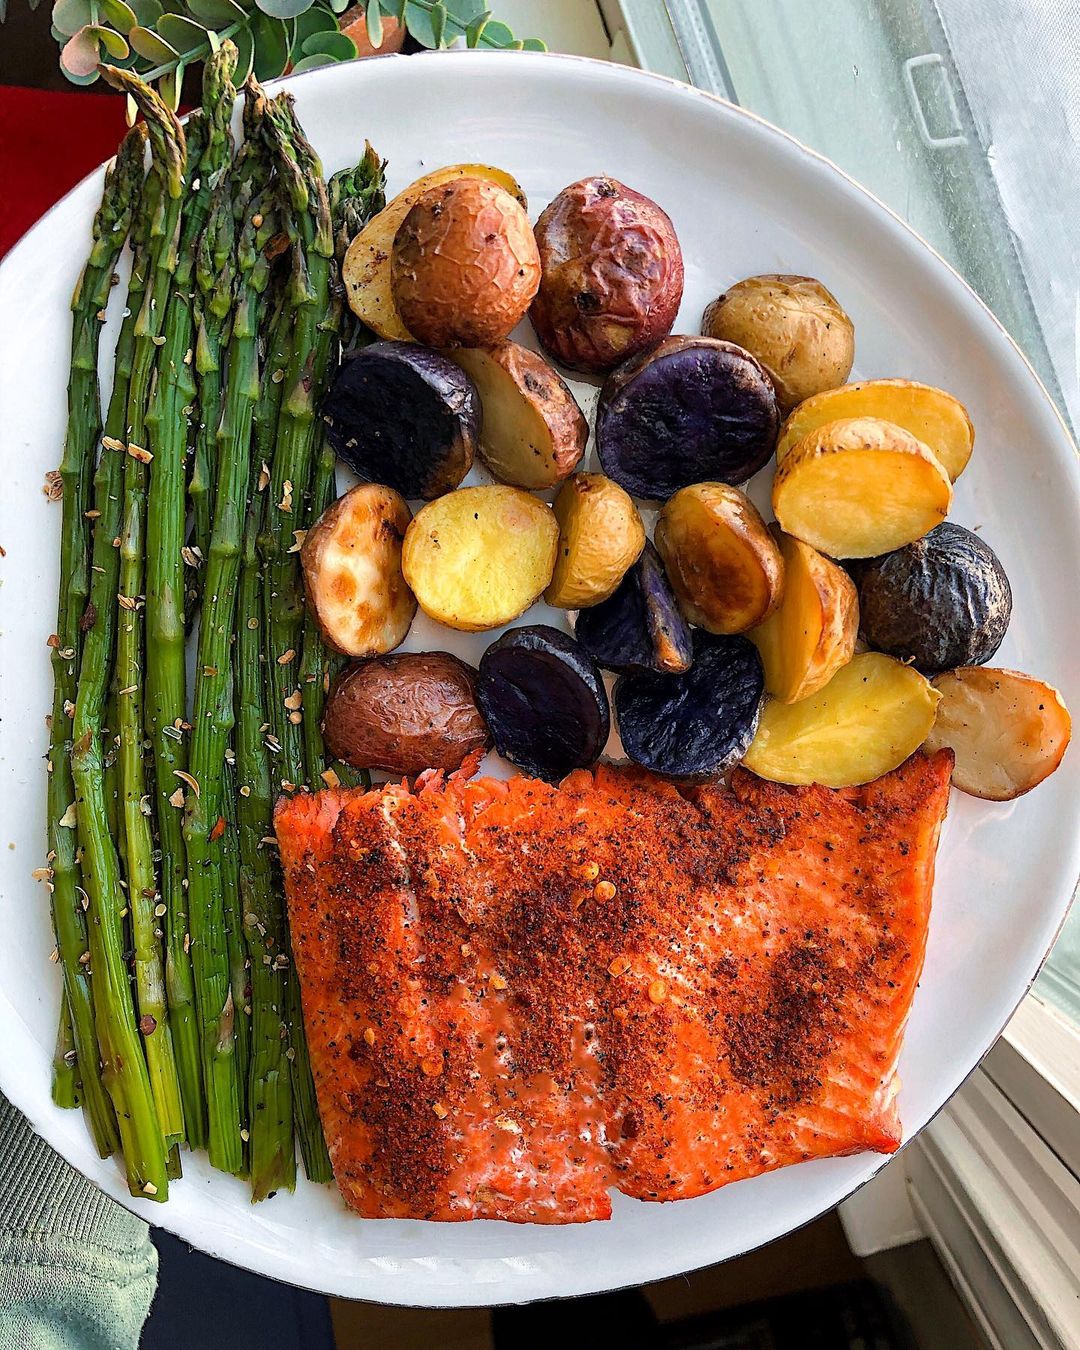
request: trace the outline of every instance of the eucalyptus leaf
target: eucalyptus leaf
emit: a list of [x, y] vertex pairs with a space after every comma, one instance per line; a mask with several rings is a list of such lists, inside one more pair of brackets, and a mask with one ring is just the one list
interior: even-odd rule
[[137, 24], [143, 27], [150, 28], [154, 27], [163, 12], [161, 4], [156, 0], [131, 0], [130, 7], [135, 15]]
[[510, 46], [515, 40], [513, 32], [504, 24], [496, 20], [491, 20], [486, 26], [483, 34], [482, 45], [501, 49]]
[[255, 46], [253, 67], [256, 78], [262, 82], [281, 75], [288, 64], [289, 50], [288, 36], [284, 23], [260, 11], [251, 17], [251, 30], [255, 40]]
[[320, 5], [314, 4], [295, 20], [295, 34], [291, 46], [291, 59], [295, 62], [303, 56], [302, 45], [305, 40], [316, 33], [338, 31], [338, 22], [336, 17]]
[[405, 9], [405, 21], [410, 35], [424, 47], [435, 49], [440, 45], [434, 32], [432, 11], [439, 6], [444, 13], [445, 41], [452, 41], [463, 33], [469, 24], [486, 8], [484, 0], [453, 0], [448, 4], [441, 0], [428, 0], [423, 4], [408, 0]]
[[120, 33], [128, 33], [139, 21], [134, 11], [122, 0], [98, 0], [98, 5], [101, 17]]
[[254, 37], [249, 28], [246, 26], [237, 30], [232, 39], [237, 48], [238, 54], [237, 64], [234, 76], [234, 83], [238, 89], [245, 81], [253, 69], [254, 49]]
[[185, 16], [173, 14], [164, 14], [159, 20], [156, 26], [157, 33], [175, 49], [182, 59], [188, 59], [193, 52], [210, 49], [209, 32], [206, 27]]
[[336, 58], [326, 53], [317, 53], [300, 59], [293, 64], [292, 73], [298, 73], [337, 63]]
[[492, 11], [485, 10], [468, 24], [466, 30], [466, 42], [468, 47], [475, 48], [478, 44], [484, 30], [492, 16]]
[[96, 17], [92, 11], [90, 0], [56, 0], [52, 12], [52, 25], [67, 37], [72, 37], [84, 27], [93, 23]]
[[256, 0], [259, 9], [264, 13], [279, 19], [293, 19], [304, 13], [311, 8], [314, 0]]
[[88, 75], [82, 76], [77, 76], [71, 73], [61, 64], [61, 69], [67, 80], [71, 83], [79, 87], [87, 87], [95, 83], [100, 77], [99, 71], [96, 69]]
[[196, 20], [203, 23], [208, 27], [218, 27], [245, 20], [247, 16], [244, 10], [232, 0], [188, 0], [187, 7]]
[[536, 38], [528, 38], [523, 41], [522, 50], [538, 52], [546, 52], [548, 49], [546, 44], [542, 39]]
[[67, 40], [60, 54], [60, 61], [64, 73], [70, 77], [83, 78], [96, 71], [100, 58], [100, 47], [94, 26], [86, 25]]
[[50, 25], [50, 33], [53, 39], [62, 47], [66, 41], [69, 35], [63, 33], [54, 25]]
[[355, 59], [357, 55], [357, 48], [352, 39], [342, 32], [319, 32], [308, 37], [302, 44], [302, 51], [305, 56], [316, 55], [328, 55], [335, 61], [347, 61]]
[[380, 0], [367, 0], [365, 11], [365, 23], [368, 39], [374, 49], [378, 49], [382, 46], [383, 39], [382, 10]]
[[433, 5], [429, 16], [434, 46], [439, 49], [444, 45], [446, 33], [447, 17], [446, 7], [442, 0], [439, 0]]
[[141, 56], [153, 62], [171, 64], [177, 57], [177, 51], [171, 44], [161, 38], [156, 32], [141, 26], [135, 26], [129, 34], [131, 46]]
[[341, 14], [350, 6], [350, 0], [330, 0], [330, 4], [331, 8], [335, 14]]
[[168, 106], [175, 112], [178, 108], [182, 89], [184, 70], [184, 65], [182, 61], [178, 61], [174, 69], [161, 76], [157, 85], [159, 94]]

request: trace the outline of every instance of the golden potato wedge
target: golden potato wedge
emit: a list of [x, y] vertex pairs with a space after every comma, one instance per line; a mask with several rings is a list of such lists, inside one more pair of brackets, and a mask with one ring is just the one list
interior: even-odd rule
[[543, 501], [514, 487], [491, 485], [459, 489], [428, 504], [416, 515], [406, 533], [401, 559], [404, 576], [426, 614], [452, 628], [464, 631], [479, 631], [505, 625], [528, 609], [550, 582], [556, 559], [559, 529], [554, 513]]
[[601, 474], [577, 472], [563, 485], [553, 504], [560, 531], [555, 571], [544, 597], [550, 605], [566, 609], [582, 609], [597, 605], [611, 596], [644, 549], [646, 534], [643, 522], [631, 497], [616, 483]]
[[928, 751], [948, 747], [955, 753], [952, 783], [966, 794], [993, 801], [1011, 800], [1033, 789], [1058, 768], [1071, 738], [1071, 717], [1058, 689], [1017, 671], [969, 665], [938, 676], [932, 681], [941, 696], [936, 721], [925, 743]]
[[784, 589], [779, 607], [760, 625], [746, 634], [757, 647], [764, 665], [767, 692], [782, 703], [792, 704], [819, 691], [854, 654], [859, 624], [858, 594], [854, 583], [843, 569], [808, 545], [779, 530], [775, 531], [784, 563]]
[[358, 318], [382, 338], [410, 341], [414, 340], [397, 311], [392, 294], [392, 259], [394, 239], [404, 219], [418, 199], [430, 188], [465, 178], [477, 178], [492, 182], [508, 191], [524, 207], [528, 206], [525, 195], [512, 176], [497, 168], [479, 164], [459, 164], [438, 169], [418, 179], [389, 202], [385, 208], [369, 221], [352, 242], [343, 263], [342, 276], [349, 305]]
[[870, 782], [898, 766], [924, 742], [932, 726], [941, 694], [916, 670], [880, 653], [868, 652], [854, 657], [814, 694], [792, 705], [770, 700], [763, 711], [753, 743], [744, 760], [745, 767], [771, 781], [797, 785], [816, 783], [838, 788]]
[[387, 653], [404, 641], [418, 605], [402, 574], [402, 543], [412, 515], [403, 497], [389, 486], [362, 483], [334, 502], [307, 532], [301, 550], [301, 563], [308, 605], [328, 646], [338, 652], [355, 658]]
[[952, 501], [952, 487], [947, 473], [929, 448], [900, 426], [873, 417], [839, 419], [816, 428], [791, 449], [777, 469], [772, 492], [773, 511], [782, 529], [833, 558], [865, 558], [887, 553], [922, 537], [947, 517]]
[[776, 450], [777, 464], [781, 463], [791, 448], [812, 431], [827, 422], [850, 417], [878, 417], [902, 427], [929, 447], [954, 482], [969, 462], [974, 442], [974, 428], [963, 404], [953, 396], [938, 388], [902, 379], [880, 379], [853, 383], [825, 391], [803, 401], [790, 414], [781, 429]]
[[551, 488], [571, 474], [583, 456], [589, 433], [588, 424], [567, 384], [542, 357], [513, 341], [506, 340], [487, 348], [451, 348], [445, 353], [471, 377], [480, 395], [483, 413], [479, 452], [494, 476], [511, 485], [534, 490]]
[[849, 376], [854, 356], [854, 326], [835, 297], [816, 279], [799, 275], [767, 274], [747, 278], [734, 284], [707, 307], [702, 320], [702, 333], [710, 337], [730, 341], [749, 351], [764, 366], [772, 379], [781, 408], [786, 412], [806, 398], [842, 384]]
[[724, 483], [698, 483], [677, 491], [665, 504], [655, 528], [654, 541], [687, 621], [716, 634], [738, 634], [761, 623], [780, 603], [784, 574], [781, 552], [753, 503], [741, 490]]

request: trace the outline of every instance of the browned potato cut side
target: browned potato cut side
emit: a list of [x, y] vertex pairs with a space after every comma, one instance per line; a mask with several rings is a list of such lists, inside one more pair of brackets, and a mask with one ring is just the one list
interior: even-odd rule
[[389, 487], [377, 484], [360, 484], [331, 505], [306, 533], [300, 554], [308, 605], [327, 644], [335, 651], [355, 658], [389, 652], [404, 640], [416, 611], [416, 600], [402, 575], [402, 543], [412, 515], [403, 497]]
[[762, 624], [747, 634], [762, 656], [768, 694], [784, 703], [794, 703], [815, 693], [854, 655], [859, 623], [858, 595], [852, 580], [842, 568], [800, 540], [776, 530], [784, 563], [784, 589], [780, 605]]
[[580, 473], [572, 476], [562, 487], [554, 503], [554, 511], [560, 530], [557, 561], [551, 583], [545, 594], [548, 604], [565, 609], [580, 609], [595, 606], [611, 596], [644, 549], [646, 536], [644, 525], [632, 498], [620, 486], [601, 474]]
[[497, 168], [480, 164], [459, 164], [438, 169], [418, 179], [391, 200], [383, 210], [371, 219], [350, 245], [343, 263], [342, 276], [349, 305], [358, 318], [380, 337], [405, 341], [414, 340], [397, 311], [392, 294], [391, 268], [394, 239], [407, 213], [428, 188], [466, 178], [477, 178], [492, 182], [508, 191], [525, 208], [527, 204], [524, 193], [512, 176]]
[[780, 602], [784, 577], [783, 561], [779, 548], [754, 505], [741, 490], [724, 483], [698, 483], [676, 492], [664, 506], [655, 529], [654, 541], [687, 621], [716, 634], [738, 634], [761, 623]]
[[924, 536], [947, 516], [953, 498], [950, 478], [929, 448], [897, 425], [876, 418], [849, 418], [831, 422], [815, 429], [790, 451], [778, 468], [772, 489], [773, 512], [783, 530], [833, 558], [868, 558], [890, 552]]
[[777, 464], [781, 463], [792, 447], [814, 430], [828, 422], [849, 417], [877, 417], [900, 426], [928, 446], [954, 482], [969, 462], [974, 442], [974, 428], [964, 405], [952, 395], [938, 388], [903, 379], [882, 379], [853, 383], [821, 393], [800, 403], [791, 413], [781, 429], [776, 450]]
[[868, 783], [897, 767], [923, 744], [934, 722], [935, 709], [941, 697], [928, 680], [912, 668], [879, 653], [868, 652], [854, 657], [818, 692], [792, 705], [773, 700], [766, 704], [753, 742], [744, 760], [745, 767], [769, 780], [795, 785], [815, 783], [836, 788]]
[[941, 695], [936, 722], [925, 743], [928, 751], [949, 747], [956, 754], [952, 781], [961, 791], [980, 798], [997, 801], [1011, 800], [1031, 790], [1058, 768], [1071, 739], [1071, 718], [1059, 690], [1028, 675], [1010, 670], [969, 665], [941, 675], [932, 682]]
[[452, 348], [445, 353], [471, 377], [479, 392], [483, 411], [480, 452], [491, 473], [504, 482], [534, 491], [553, 487], [569, 475], [581, 460], [588, 437], [588, 425], [569, 387], [541, 356], [508, 339], [489, 348]]
[[552, 578], [558, 542], [558, 525], [553, 512], [544, 502], [517, 488], [492, 485], [460, 489], [427, 505], [417, 514], [406, 533], [402, 558], [403, 574], [425, 612], [438, 621], [461, 631], [479, 631], [501, 626], [519, 616], [539, 597]]
[[703, 335], [732, 342], [746, 349], [760, 361], [771, 377], [782, 409], [786, 411], [811, 396], [843, 384], [850, 372], [854, 357], [854, 325], [839, 303], [821, 282], [803, 275], [765, 274], [738, 281], [707, 307], [702, 322]]

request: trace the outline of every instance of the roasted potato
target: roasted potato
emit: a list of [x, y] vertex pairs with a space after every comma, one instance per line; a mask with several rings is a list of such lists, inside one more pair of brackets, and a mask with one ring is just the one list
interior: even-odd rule
[[981, 665], [994, 655], [1004, 638], [1012, 613], [1012, 595], [1009, 580], [996, 554], [979, 535], [955, 523], [945, 522], [908, 546], [869, 561], [858, 570], [862, 635], [871, 647], [911, 662], [929, 676], [958, 666]]
[[880, 379], [850, 384], [818, 394], [797, 406], [784, 423], [776, 447], [777, 463], [781, 462], [792, 447], [812, 431], [825, 423], [847, 417], [876, 417], [899, 425], [931, 449], [954, 482], [970, 460], [974, 441], [974, 429], [963, 403], [941, 389], [901, 379]]
[[478, 442], [482, 411], [479, 394], [464, 370], [440, 354], [411, 343], [387, 341], [363, 347], [343, 362], [321, 407], [328, 437], [339, 456], [364, 480], [387, 483], [407, 497], [431, 499], [458, 486], [471, 467]]
[[753, 645], [741, 636], [721, 636], [698, 631], [693, 636], [693, 662], [683, 674], [634, 673], [621, 675], [614, 687], [613, 696], [621, 740], [629, 759], [649, 770], [681, 778], [708, 779], [725, 772], [742, 758], [753, 740], [764, 700], [764, 678], [760, 657]]
[[558, 524], [552, 510], [541, 500], [513, 487], [492, 485], [461, 489], [427, 505], [417, 514], [406, 533], [402, 558], [403, 575], [427, 614], [450, 627], [464, 631], [478, 631], [501, 626], [519, 616], [539, 597], [552, 578], [558, 543]]
[[301, 549], [301, 563], [308, 606], [329, 648], [354, 658], [390, 652], [404, 640], [416, 611], [416, 600], [401, 574], [402, 543], [412, 515], [406, 502], [395, 490], [379, 484], [359, 485], [331, 504], [306, 534]]
[[926, 679], [911, 667], [879, 653], [869, 652], [853, 657], [817, 692], [791, 705], [774, 699], [766, 704], [755, 737], [744, 759], [745, 766], [765, 779], [793, 785], [817, 783], [836, 788], [868, 783], [897, 767], [924, 742], [934, 722], [935, 710], [941, 696]]
[[540, 283], [540, 259], [527, 213], [511, 193], [494, 183], [473, 177], [430, 187], [412, 204], [394, 239], [391, 267], [391, 288], [396, 309], [409, 332], [419, 341], [433, 347], [486, 346], [505, 338], [526, 313]]
[[399, 228], [412, 206], [429, 188], [466, 178], [490, 181], [505, 189], [525, 208], [527, 204], [523, 191], [511, 176], [500, 169], [478, 164], [460, 164], [439, 169], [421, 177], [390, 201], [385, 208], [369, 221], [350, 245], [343, 263], [342, 278], [350, 307], [359, 319], [380, 337], [411, 342], [412, 336], [397, 311], [392, 294], [391, 271], [393, 244]]
[[448, 652], [402, 653], [361, 662], [348, 666], [330, 689], [324, 720], [324, 737], [332, 756], [356, 767], [412, 775], [431, 768], [452, 771], [458, 769], [469, 755], [487, 748], [491, 740], [475, 699], [476, 672]]
[[603, 374], [638, 352], [653, 346], [670, 331], [681, 304], [684, 276], [681, 248], [669, 217], [656, 203], [609, 177], [597, 176], [579, 181], [562, 190], [539, 217], [535, 229], [543, 276], [529, 315], [542, 344], [555, 359], [570, 368]]
[[487, 348], [457, 347], [447, 353], [469, 375], [478, 390], [483, 409], [480, 455], [494, 476], [507, 483], [536, 491], [553, 487], [574, 470], [584, 454], [590, 428], [569, 387], [543, 358], [518, 343], [506, 340]]
[[600, 603], [612, 595], [645, 546], [645, 528], [636, 507], [628, 494], [611, 480], [600, 474], [579, 473], [572, 476], [561, 488], [554, 502], [554, 513], [560, 528], [558, 555], [552, 580], [545, 594], [548, 604], [565, 609], [583, 609]]
[[897, 425], [872, 417], [841, 419], [814, 429], [787, 454], [777, 470], [772, 489], [773, 512], [782, 529], [834, 558], [870, 558], [893, 550], [924, 536], [947, 516], [953, 497], [948, 475], [928, 447]]
[[478, 702], [499, 753], [529, 774], [557, 781], [576, 768], [590, 767], [602, 752], [610, 731], [609, 703], [600, 671], [586, 651], [572, 637], [545, 624], [512, 628], [489, 646], [481, 659], [477, 687]]
[[784, 563], [784, 585], [780, 606], [759, 626], [746, 633], [758, 648], [763, 660], [767, 692], [782, 703], [794, 703], [817, 692], [854, 654], [859, 622], [859, 608], [855, 585], [843, 569], [808, 545], [776, 529], [776, 534]]
[[816, 279], [797, 275], [769, 274], [745, 278], [729, 288], [707, 307], [702, 322], [703, 335], [735, 343], [752, 353], [770, 374], [781, 409], [786, 412], [804, 399], [842, 384], [848, 378], [854, 358], [854, 326], [834, 296]]
[[679, 489], [699, 481], [743, 482], [765, 465], [772, 453], [780, 418], [772, 383], [761, 365], [749, 353], [732, 344], [703, 337], [670, 336], [649, 351], [626, 362], [610, 375], [601, 392], [596, 419], [597, 450], [604, 472], [637, 497], [664, 500]]
[[784, 565], [779, 547], [750, 499], [738, 489], [723, 483], [701, 483], [681, 489], [665, 504], [655, 528], [654, 541], [685, 616], [693, 624], [714, 633], [739, 634], [761, 623], [779, 605], [784, 583]]
[[1058, 768], [1071, 739], [1071, 717], [1060, 693], [1055, 688], [1020, 672], [969, 665], [938, 676], [933, 683], [941, 698], [934, 726], [927, 737], [927, 751], [949, 747], [955, 754], [952, 783], [964, 793], [992, 801], [1010, 800], [1031, 790]]
[[678, 674], [685, 672], [693, 661], [692, 632], [681, 611], [655, 547], [647, 540], [640, 557], [629, 570], [616, 590], [607, 600], [579, 611], [575, 626], [577, 639], [601, 667], [612, 671]]

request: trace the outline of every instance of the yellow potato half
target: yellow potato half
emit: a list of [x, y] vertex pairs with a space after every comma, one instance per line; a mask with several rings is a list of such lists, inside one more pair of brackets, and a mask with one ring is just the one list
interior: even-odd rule
[[773, 700], [766, 704], [753, 742], [743, 762], [746, 768], [771, 781], [795, 785], [816, 783], [836, 788], [868, 783], [897, 767], [923, 744], [933, 725], [940, 693], [916, 670], [880, 653], [869, 652], [853, 657], [820, 691], [792, 705]]
[[598, 604], [612, 595], [629, 569], [643, 552], [646, 536], [644, 525], [633, 501], [623, 488], [602, 474], [580, 473], [573, 475], [561, 488], [554, 502], [554, 513], [560, 528], [558, 556], [553, 577], [545, 595], [548, 604], [565, 609], [582, 609]]
[[520, 615], [537, 600], [551, 580], [557, 553], [559, 529], [554, 513], [544, 502], [524, 491], [509, 486], [493, 485], [458, 489], [431, 502], [416, 515], [406, 531], [402, 555], [402, 571], [421, 608], [433, 618], [455, 629], [474, 632], [502, 626]]
[[833, 558], [866, 558], [888, 553], [920, 538], [945, 519], [953, 502], [950, 479], [930, 448], [902, 428], [880, 419], [864, 417], [835, 420], [816, 428], [791, 449], [777, 469], [772, 492], [773, 513], [783, 530]]
[[877, 417], [900, 426], [928, 446], [954, 482], [969, 462], [974, 442], [974, 428], [964, 405], [952, 395], [938, 388], [903, 379], [881, 379], [853, 383], [819, 393], [799, 404], [790, 414], [781, 429], [776, 451], [777, 463], [781, 463], [790, 450], [809, 433], [827, 422], [850, 417]]
[[459, 164], [438, 169], [418, 179], [400, 193], [362, 229], [349, 246], [342, 268], [342, 277], [350, 309], [381, 338], [414, 341], [397, 311], [392, 292], [392, 261], [394, 241], [400, 227], [414, 205], [429, 189], [465, 178], [479, 179], [493, 183], [509, 192], [524, 208], [527, 204], [524, 193], [512, 176], [497, 168], [480, 164]]
[[759, 650], [764, 666], [767, 692], [782, 703], [794, 703], [817, 692], [854, 654], [859, 622], [858, 592], [844, 569], [803, 542], [777, 530], [780, 549], [784, 560], [784, 589], [779, 607], [760, 625], [746, 634]]

